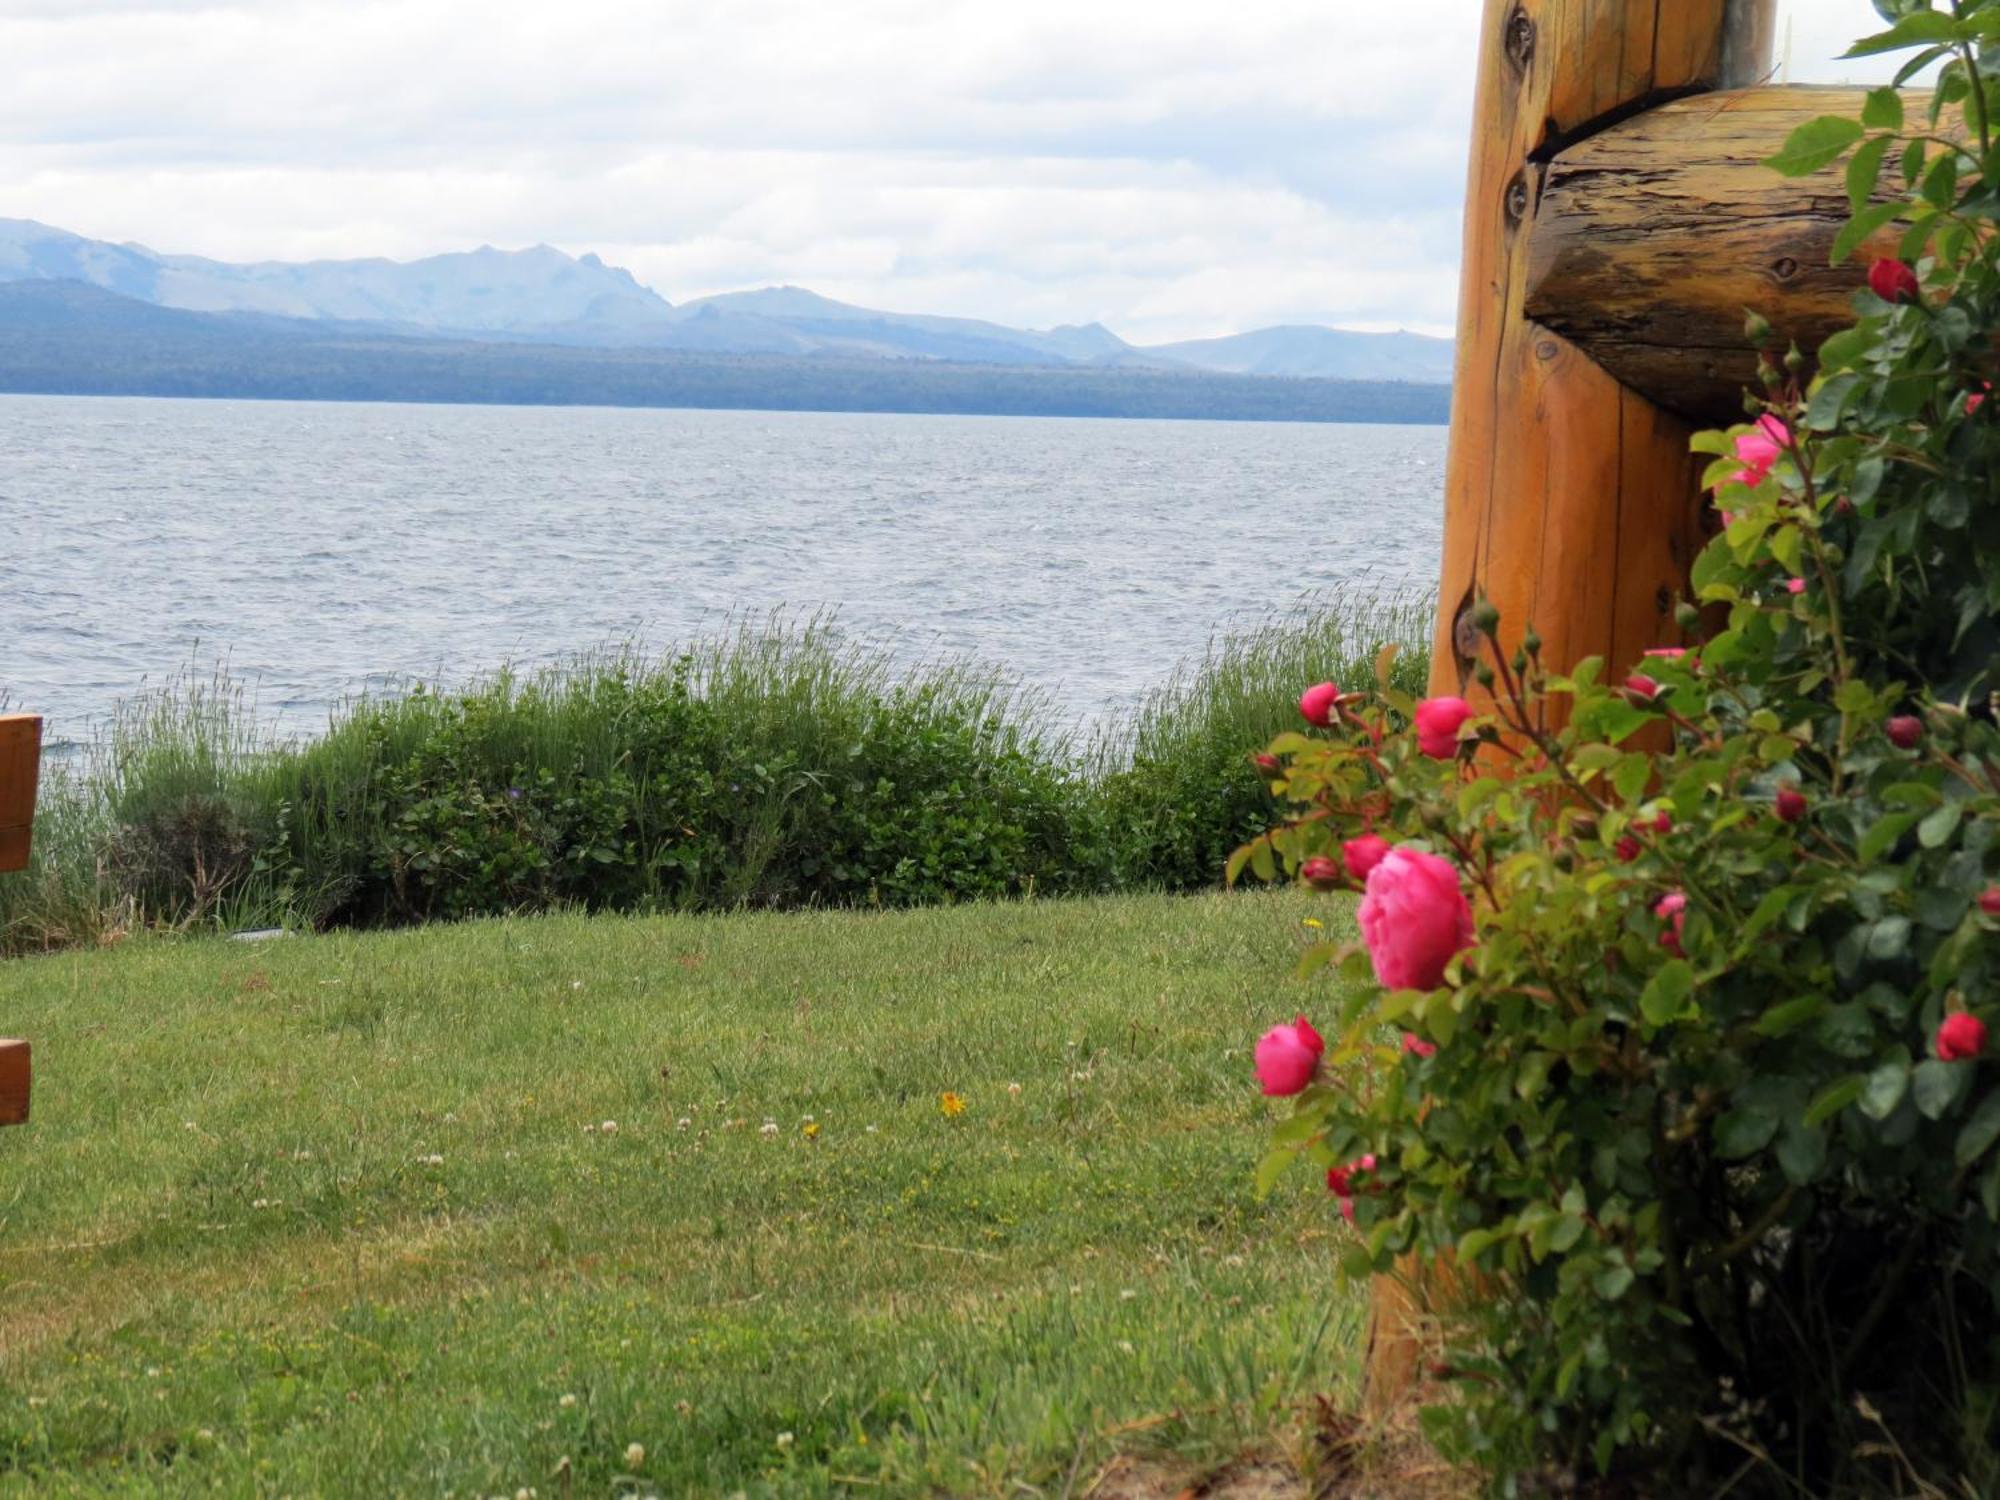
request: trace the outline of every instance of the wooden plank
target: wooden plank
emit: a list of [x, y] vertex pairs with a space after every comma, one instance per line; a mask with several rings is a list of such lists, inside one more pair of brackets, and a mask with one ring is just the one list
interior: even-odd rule
[[1892, 253], [1899, 233], [1887, 229], [1843, 267], [1829, 266], [1829, 252], [1850, 211], [1840, 164], [1804, 180], [1786, 180], [1761, 165], [1796, 126], [1820, 114], [1859, 115], [1864, 90], [1773, 87], [1701, 96], [1661, 106], [1569, 146], [1548, 163], [1529, 240], [1525, 314], [1586, 349], [1595, 362], [1658, 405], [1703, 423], [1739, 420], [1742, 390], [1756, 383], [1756, 357], [1741, 335], [1745, 308], [1755, 309], [1808, 353], [1853, 318], [1850, 303], [1873, 253]]
[[17, 871], [27, 866], [39, 772], [42, 720], [32, 715], [0, 716], [0, 872]]
[[23, 1124], [29, 1119], [31, 1073], [31, 1047], [27, 1041], [0, 1039], [0, 1126]]

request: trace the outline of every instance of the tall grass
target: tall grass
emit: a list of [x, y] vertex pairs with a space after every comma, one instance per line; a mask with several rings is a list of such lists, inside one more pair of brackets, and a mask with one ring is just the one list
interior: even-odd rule
[[1212, 886], [1230, 848], [1268, 821], [1272, 808], [1247, 754], [1296, 721], [1297, 692], [1314, 680], [1367, 681], [1382, 645], [1398, 644], [1397, 681], [1421, 686], [1430, 604], [1386, 591], [1309, 599], [1288, 613], [1219, 637], [1130, 714], [1081, 741], [1060, 727], [1050, 704], [979, 665], [951, 659], [902, 664], [891, 652], [845, 641], [829, 619], [755, 618], [676, 651], [611, 650], [527, 674], [504, 670], [459, 689], [353, 702], [310, 741], [270, 736], [226, 673], [190, 674], [123, 707], [106, 733], [76, 764], [51, 768], [40, 805], [32, 869], [0, 881], [0, 954], [101, 941], [136, 926], [370, 925], [554, 907], [635, 910], [918, 904], [981, 896]]
[[1429, 596], [1366, 588], [1337, 595], [1308, 596], [1288, 612], [1212, 638], [1207, 649], [1145, 698], [1130, 718], [1103, 729], [1092, 746], [1091, 765], [1104, 815], [1114, 824], [1121, 885], [1183, 889], [1214, 883], [1230, 851], [1270, 825], [1275, 806], [1247, 755], [1286, 729], [1298, 728], [1297, 699], [1304, 687], [1328, 679], [1351, 687], [1372, 683], [1383, 648], [1396, 647], [1390, 670], [1391, 686], [1421, 694], [1428, 674], [1430, 628], [1435, 606]]

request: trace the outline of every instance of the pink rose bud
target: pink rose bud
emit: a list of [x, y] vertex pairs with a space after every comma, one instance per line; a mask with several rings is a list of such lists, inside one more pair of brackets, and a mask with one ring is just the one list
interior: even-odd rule
[[1807, 587], [1806, 580], [1801, 577], [1792, 577], [1787, 579], [1785, 586], [1789, 594], [1796, 596], [1801, 595], [1805, 592]]
[[1644, 674], [1635, 673], [1626, 678], [1623, 685], [1626, 696], [1638, 706], [1649, 706], [1657, 699], [1661, 691], [1661, 686], [1656, 680]]
[[1428, 1059], [1437, 1053], [1437, 1045], [1424, 1040], [1413, 1033], [1405, 1032], [1402, 1036], [1402, 1049], [1404, 1053], [1416, 1056], [1421, 1059]]
[[[1773, 414], [1765, 413], [1751, 430], [1739, 436], [1735, 444], [1735, 456], [1743, 466], [1731, 478], [1733, 482], [1753, 487], [1763, 481], [1790, 444], [1791, 434], [1785, 423]], [[1732, 524], [1734, 517], [1730, 512], [1723, 512], [1724, 524]]]
[[1960, 1012], [1947, 1016], [1939, 1028], [1935, 1041], [1935, 1055], [1941, 1060], [1949, 1062], [1973, 1059], [1981, 1055], [1986, 1046], [1988, 1027], [1970, 1013]]
[[1968, 416], [1975, 413], [1984, 405], [1992, 390], [1991, 382], [1981, 382], [1981, 389], [1968, 395], [1965, 402], [1965, 411]]
[[1795, 788], [1787, 786], [1779, 789], [1774, 797], [1774, 810], [1778, 818], [1788, 824], [1796, 823], [1805, 817], [1808, 810], [1808, 802], [1805, 796]]
[[1252, 757], [1253, 765], [1266, 780], [1273, 779], [1282, 774], [1283, 766], [1279, 758], [1268, 753], [1258, 753]]
[[1884, 725], [1885, 732], [1892, 744], [1901, 749], [1914, 750], [1922, 739], [1923, 726], [1920, 719], [1909, 714], [1889, 718]]
[[1254, 1057], [1256, 1072], [1265, 1095], [1277, 1097], [1295, 1095], [1308, 1087], [1317, 1071], [1324, 1051], [1324, 1041], [1305, 1017], [1301, 1014], [1294, 1022], [1272, 1028], [1256, 1045]]
[[1895, 258], [1882, 258], [1874, 261], [1868, 274], [1868, 286], [1879, 297], [1888, 302], [1915, 300], [1920, 294], [1920, 285], [1915, 272], [1907, 263]]
[[1304, 861], [1300, 867], [1300, 877], [1315, 890], [1328, 891], [1338, 889], [1342, 883], [1342, 868], [1330, 858], [1323, 856], [1314, 856]]
[[1337, 717], [1337, 705], [1342, 693], [1336, 684], [1325, 682], [1309, 688], [1302, 695], [1299, 702], [1300, 713], [1309, 723], [1319, 727], [1329, 727]]
[[1473, 710], [1463, 698], [1447, 696], [1424, 700], [1416, 707], [1414, 719], [1420, 752], [1428, 757], [1438, 759], [1454, 759], [1460, 750], [1459, 732], [1463, 724], [1473, 716]]
[[1642, 846], [1637, 838], [1630, 834], [1619, 837], [1613, 849], [1620, 862], [1629, 863], [1637, 859], [1642, 851]]
[[1338, 1199], [1338, 1210], [1345, 1221], [1351, 1224], [1355, 1223], [1356, 1216], [1355, 1201], [1351, 1196], [1343, 1196]]
[[1660, 935], [1659, 944], [1675, 957], [1684, 957], [1682, 946], [1687, 899], [1683, 893], [1676, 891], [1663, 896], [1653, 909], [1653, 914], [1667, 925]]
[[1369, 875], [1357, 919], [1378, 981], [1388, 988], [1430, 990], [1439, 986], [1451, 958], [1474, 943], [1474, 921], [1455, 868], [1440, 856], [1399, 846], [1389, 850]]
[[1342, 849], [1344, 866], [1349, 877], [1358, 884], [1365, 884], [1367, 877], [1390, 850], [1389, 842], [1377, 835], [1365, 834], [1343, 844]]
[[2000, 886], [1989, 886], [1982, 891], [1977, 899], [1979, 907], [1984, 914], [1991, 916], [2000, 916]]
[[1647, 649], [1643, 654], [1645, 658], [1672, 661], [1677, 661], [1687, 656], [1687, 647], [1661, 647]]
[[1673, 831], [1674, 821], [1670, 812], [1662, 810], [1650, 822], [1647, 826], [1654, 835], [1662, 837], [1669, 835]]

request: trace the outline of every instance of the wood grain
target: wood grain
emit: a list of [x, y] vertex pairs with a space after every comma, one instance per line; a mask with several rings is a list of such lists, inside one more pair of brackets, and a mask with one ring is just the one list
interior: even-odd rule
[[31, 1088], [31, 1048], [27, 1041], [0, 1039], [0, 1126], [22, 1124], [28, 1120]]
[[0, 716], [0, 872], [21, 870], [27, 866], [39, 771], [42, 722], [37, 716]]
[[1667, 410], [1706, 423], [1740, 420], [1742, 391], [1756, 383], [1756, 357], [1743, 338], [1744, 309], [1755, 309], [1808, 353], [1853, 318], [1850, 301], [1874, 252], [1889, 253], [1898, 231], [1888, 230], [1841, 268], [1829, 266], [1829, 251], [1850, 213], [1839, 165], [1803, 180], [1787, 180], [1762, 165], [1796, 126], [1821, 114], [1859, 115], [1863, 90], [1773, 87], [1705, 95], [1663, 105], [1569, 146], [1547, 163], [1529, 243], [1524, 315], [1577, 344], [1618, 380]]

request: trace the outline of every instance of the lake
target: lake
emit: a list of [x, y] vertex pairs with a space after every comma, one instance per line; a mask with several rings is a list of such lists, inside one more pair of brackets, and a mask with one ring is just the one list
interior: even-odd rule
[[425, 681], [455, 682], [505, 663], [534, 664], [633, 638], [670, 645], [748, 612], [836, 610], [844, 633], [906, 653], [970, 654], [1050, 693], [1063, 712], [1082, 719], [1134, 700], [1229, 621], [1245, 621], [1343, 583], [1430, 588], [1438, 568], [1444, 427], [218, 401], [0, 396], [0, 699], [48, 715], [52, 739], [83, 739], [115, 704], [190, 667], [228, 666], [271, 724], [311, 732], [342, 699]]

